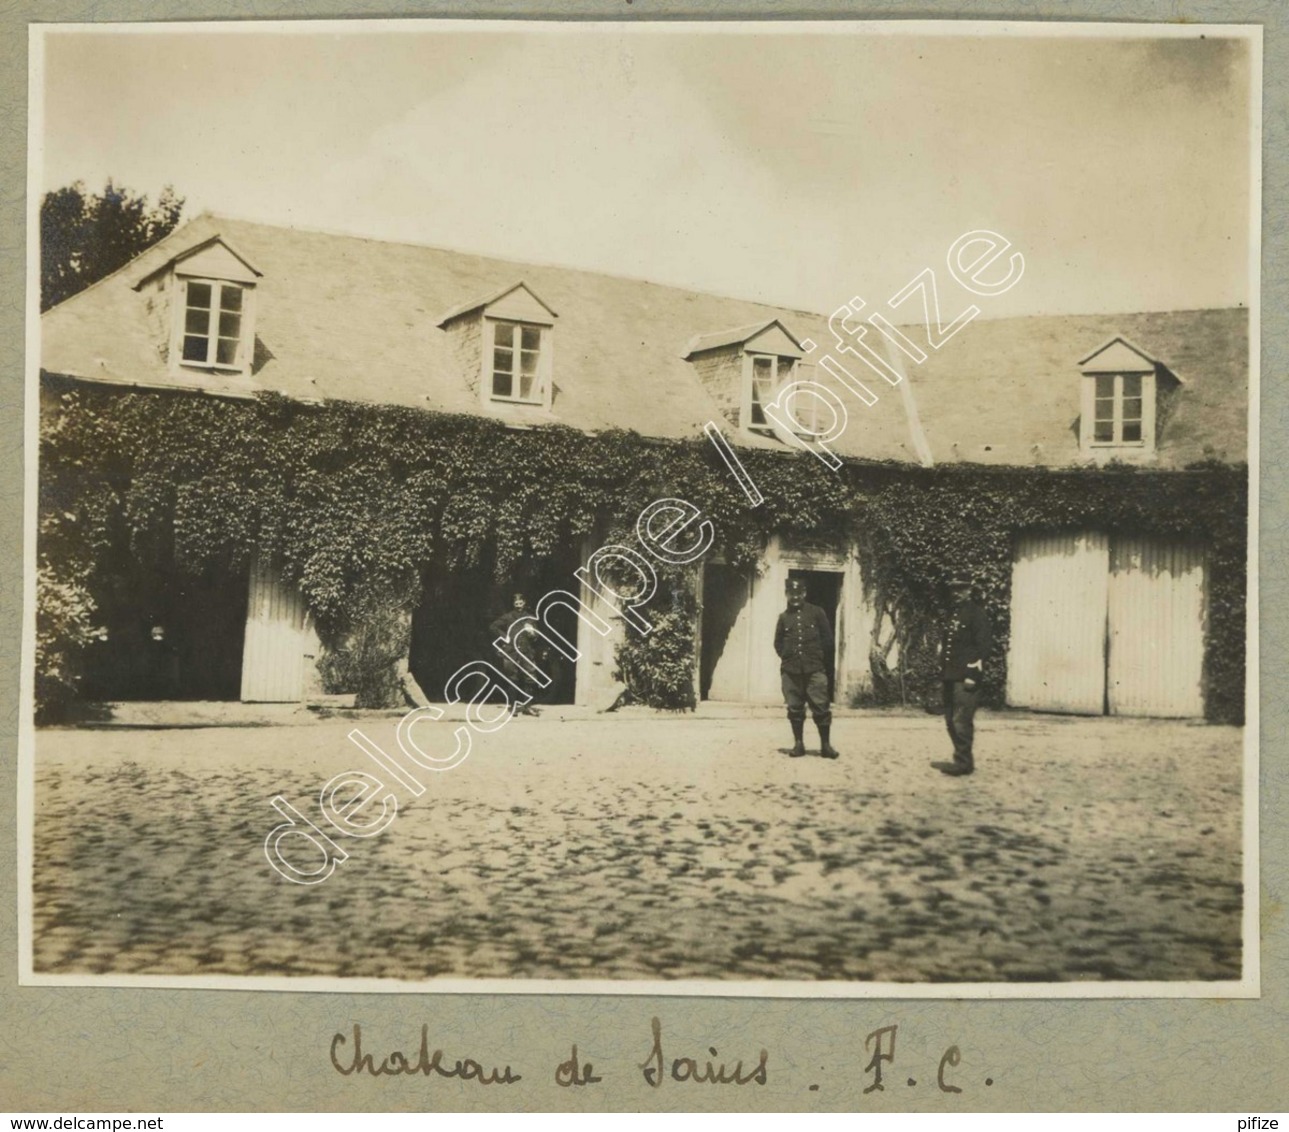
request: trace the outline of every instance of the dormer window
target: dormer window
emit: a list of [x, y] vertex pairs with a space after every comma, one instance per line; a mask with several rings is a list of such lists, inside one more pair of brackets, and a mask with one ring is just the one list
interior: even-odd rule
[[553, 345], [557, 314], [522, 281], [452, 309], [436, 323], [448, 335], [451, 353], [461, 361], [463, 378], [485, 405], [552, 408], [554, 394], [553, 371]]
[[1143, 386], [1146, 375], [1139, 373], [1094, 375], [1095, 393], [1093, 432], [1092, 444], [1143, 444]]
[[491, 399], [540, 404], [544, 402], [544, 381], [543, 348], [544, 328], [538, 325], [491, 319], [492, 339]]
[[747, 358], [751, 369], [746, 421], [746, 427], [759, 431], [772, 432], [772, 426], [764, 411], [763, 406], [774, 399], [776, 391], [782, 386], [795, 380], [797, 361], [796, 357], [748, 353]]
[[212, 368], [240, 369], [244, 288], [238, 284], [213, 280], [188, 279], [184, 281], [184, 330], [181, 357], [183, 363]]
[[1160, 417], [1159, 402], [1162, 391], [1176, 387], [1181, 381], [1166, 366], [1123, 338], [1116, 337], [1079, 362], [1082, 389], [1079, 432], [1081, 451], [1097, 460], [1114, 459], [1140, 460], [1154, 458]]
[[150, 297], [159, 293], [168, 296], [169, 316], [169, 340], [157, 343], [169, 359], [170, 371], [177, 376], [214, 372], [226, 376], [250, 373], [255, 351], [255, 295], [262, 272], [218, 234], [177, 255], [158, 269], [151, 270], [134, 284], [134, 289]]
[[[775, 429], [765, 410], [785, 385], [799, 380], [799, 364], [804, 352], [798, 340], [777, 318], [721, 332], [700, 335], [691, 340], [684, 354], [732, 427], [766, 436], [775, 436]], [[792, 405], [796, 415], [804, 413], [813, 416], [815, 409], [811, 398], [797, 397]], [[801, 424], [807, 428], [814, 422], [802, 420]]]

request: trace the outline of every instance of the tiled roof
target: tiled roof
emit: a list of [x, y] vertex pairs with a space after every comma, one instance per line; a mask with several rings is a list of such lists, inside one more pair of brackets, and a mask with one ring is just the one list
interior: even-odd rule
[[[562, 267], [524, 264], [433, 248], [291, 229], [202, 214], [116, 273], [43, 315], [43, 366], [48, 372], [149, 387], [194, 387], [198, 378], [169, 375], [139, 282], [190, 248], [219, 235], [264, 273], [257, 286], [257, 362], [251, 386], [302, 398], [330, 398], [396, 404], [449, 412], [487, 414], [519, 424], [561, 423], [590, 432], [620, 427], [659, 437], [700, 437], [705, 422], [724, 418], [684, 354], [696, 338], [722, 335], [728, 327], [764, 327], [778, 319], [797, 340], [833, 341], [823, 316]], [[1206, 457], [1244, 460], [1247, 395], [1247, 311], [1221, 310], [1151, 314], [976, 319], [921, 365], [904, 365], [934, 460], [1057, 465], [1078, 462], [1079, 360], [1117, 334], [1125, 336], [1188, 382], [1162, 435], [1160, 463], [1177, 466]], [[555, 331], [554, 398], [550, 409], [482, 405], [449, 348], [449, 335], [436, 325], [446, 312], [510, 289], [519, 279], [561, 315]], [[917, 463], [916, 447], [901, 395], [866, 370], [864, 380], [880, 397], [872, 409], [850, 400], [849, 427], [833, 448], [846, 456]], [[203, 389], [245, 391], [246, 381], [202, 378]], [[742, 436], [739, 443], [781, 449], [779, 441]], [[852, 357], [847, 364], [859, 377], [863, 368]]]
[[1124, 337], [1183, 381], [1159, 430], [1156, 466], [1178, 467], [1208, 459], [1234, 463], [1246, 461], [1248, 398], [1248, 311], [1240, 308], [1178, 312], [1045, 316], [992, 320], [976, 319], [921, 366], [905, 366], [914, 388], [922, 424], [934, 461], [1057, 466], [1079, 463], [1080, 362], [1113, 337]]

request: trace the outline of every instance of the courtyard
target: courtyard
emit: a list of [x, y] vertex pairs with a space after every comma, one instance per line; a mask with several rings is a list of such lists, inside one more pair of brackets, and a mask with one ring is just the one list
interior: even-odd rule
[[823, 981], [900, 983], [1237, 980], [1241, 974], [1241, 730], [1165, 721], [980, 713], [975, 777], [947, 779], [927, 765], [948, 755], [942, 720], [922, 713], [840, 712], [832, 736], [843, 758], [789, 760], [781, 711], [704, 708], [696, 715], [554, 709], [478, 737], [468, 761], [446, 774], [421, 774], [428, 790], [418, 799], [393, 785], [401, 809], [390, 827], [371, 839], [336, 838], [350, 855], [323, 884], [291, 885], [266, 863], [264, 836], [281, 821], [269, 802], [278, 793], [315, 822], [321, 785], [344, 769], [378, 770], [346, 736], [354, 726], [393, 752], [397, 714], [325, 718], [290, 725], [42, 730], [36, 734], [32, 961], [36, 974], [379, 977], [403, 980], [474, 979]]

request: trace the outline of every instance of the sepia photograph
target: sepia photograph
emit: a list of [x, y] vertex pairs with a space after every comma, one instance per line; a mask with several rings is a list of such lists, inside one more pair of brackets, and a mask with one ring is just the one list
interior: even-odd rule
[[895, 22], [307, 21], [31, 26], [27, 575], [19, 813], [21, 982], [35, 984], [850, 997], [1252, 997], [1258, 985], [1256, 526], [1261, 29], [1228, 25]]

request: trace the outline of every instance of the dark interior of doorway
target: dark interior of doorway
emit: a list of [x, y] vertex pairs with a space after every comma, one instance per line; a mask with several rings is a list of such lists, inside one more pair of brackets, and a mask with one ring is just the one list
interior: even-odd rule
[[96, 589], [97, 621], [106, 629], [106, 637], [87, 648], [81, 693], [87, 701], [190, 700], [239, 700], [248, 592], [248, 572], [214, 565], [197, 574], [145, 565], [123, 557], [114, 569], [100, 571], [106, 581]]
[[[511, 610], [514, 592], [524, 593], [531, 614], [542, 595], [559, 590], [578, 593], [574, 573], [581, 564], [576, 553], [571, 551], [529, 566], [504, 584], [494, 581], [491, 563], [452, 570], [431, 567], [424, 573], [422, 602], [413, 616], [409, 661], [410, 671], [431, 701], [442, 703], [447, 679], [466, 663], [483, 659], [499, 666], [491, 624]], [[573, 704], [576, 690], [576, 665], [535, 638], [541, 668], [552, 679], [548, 688], [527, 687], [538, 704]], [[564, 606], [550, 609], [547, 620], [553, 630], [575, 645], [578, 639], [578, 617]]]
[[806, 601], [821, 608], [827, 616], [834, 641], [834, 649], [825, 657], [826, 671], [828, 676], [830, 701], [835, 700], [835, 663], [837, 632], [837, 614], [843, 579], [843, 572], [791, 568], [788, 577], [804, 579], [806, 586]]

